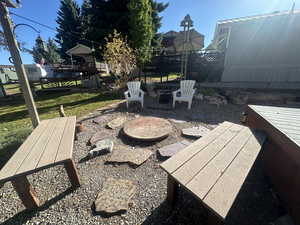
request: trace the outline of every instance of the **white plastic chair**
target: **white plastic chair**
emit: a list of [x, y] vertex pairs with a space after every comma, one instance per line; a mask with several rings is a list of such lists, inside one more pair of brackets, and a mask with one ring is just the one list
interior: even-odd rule
[[134, 82], [129, 82], [127, 83], [128, 91], [127, 90], [124, 94], [126, 99], [127, 109], [129, 106], [129, 102], [136, 101], [140, 102], [143, 109], [144, 101], [144, 91], [140, 90], [141, 82], [137, 81], [132, 81]]
[[175, 108], [175, 105], [176, 101], [182, 102], [188, 102], [188, 109], [191, 109], [192, 100], [195, 93], [196, 89], [194, 89], [195, 81], [193, 80], [183, 80], [181, 81], [180, 82], [180, 89], [178, 90], [173, 92], [173, 108]]

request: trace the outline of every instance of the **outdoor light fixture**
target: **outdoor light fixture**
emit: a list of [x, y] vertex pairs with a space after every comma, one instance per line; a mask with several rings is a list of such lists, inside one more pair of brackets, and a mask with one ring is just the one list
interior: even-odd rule
[[187, 43], [191, 42], [190, 41], [190, 28], [193, 27], [193, 22], [189, 14], [184, 17], [184, 18], [181, 22], [180, 26], [184, 28], [183, 50], [182, 53], [181, 70], [181, 74], [183, 75], [184, 79], [186, 79], [187, 73], [188, 55], [189, 49], [187, 49]]
[[32, 26], [28, 24], [20, 23], [22, 24], [18, 24], [13, 27], [13, 32], [15, 35], [16, 28], [20, 26], [25, 26], [30, 28], [36, 32], [38, 33], [38, 35], [37, 40], [44, 51], [48, 51], [48, 49], [46, 43], [45, 43], [40, 35], [40, 31], [35, 28]]

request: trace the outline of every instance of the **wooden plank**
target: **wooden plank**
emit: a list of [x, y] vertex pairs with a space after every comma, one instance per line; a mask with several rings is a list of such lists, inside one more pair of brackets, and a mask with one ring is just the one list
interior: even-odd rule
[[300, 109], [298, 108], [283, 107], [267, 106], [252, 105], [248, 106], [258, 112], [267, 112], [272, 111], [282, 113], [300, 113]]
[[72, 159], [72, 155], [73, 149], [74, 140], [76, 121], [76, 117], [74, 116], [72, 117], [68, 117], [68, 119], [59, 147], [56, 157], [55, 161], [56, 163], [64, 161], [68, 159]]
[[1, 181], [10, 177], [14, 176], [17, 170], [30, 152], [33, 147], [42, 135], [46, 130], [48, 123], [48, 121], [42, 121], [40, 125], [36, 128], [33, 131], [30, 135], [25, 141], [19, 148], [2, 169], [0, 172], [0, 179]]
[[173, 207], [176, 200], [176, 193], [178, 188], [178, 184], [176, 180], [170, 175], [168, 175], [167, 188], [167, 202]]
[[291, 121], [291, 119], [298, 120], [299, 120], [300, 114], [299, 116], [297, 115], [285, 115], [281, 114], [269, 113], [258, 113], [260, 114], [264, 117], [270, 119], [270, 120], [275, 119], [283, 119], [281, 120]]
[[80, 182], [78, 173], [74, 163], [72, 159], [68, 160], [64, 163], [64, 164], [66, 171], [73, 188], [81, 187], [80, 186]]
[[228, 122], [223, 122], [223, 123], [213, 130], [207, 135], [199, 139], [178, 153], [168, 160], [161, 164], [161, 168], [165, 170], [166, 172], [171, 173], [172, 173], [179, 167], [204, 148], [211, 142], [218, 138], [221, 134], [235, 124]]
[[225, 172], [214, 186], [213, 188], [204, 199], [203, 201], [206, 205], [212, 209], [219, 215], [224, 219], [229, 211], [234, 201], [246, 178], [260, 151], [262, 144], [265, 139], [264, 135], [251, 136], [251, 137], [247, 143], [237, 156], [236, 158], [230, 165]]
[[49, 141], [51, 137], [55, 131], [55, 127], [58, 122], [56, 119], [50, 121], [46, 129], [46, 133], [45, 131], [33, 147], [30, 152], [20, 166], [16, 173], [16, 175], [31, 171], [31, 170], [35, 170], [38, 163]]
[[293, 120], [293, 123], [291, 123], [291, 120], [287, 119], [274, 118], [270, 118], [268, 117], [269, 120], [273, 122], [271, 123], [274, 123], [282, 125], [292, 125], [292, 126], [294, 125], [298, 127], [300, 126], [300, 121], [298, 120]]
[[59, 120], [58, 124], [56, 125], [54, 134], [51, 137], [40, 160], [37, 166], [37, 168], [45, 167], [46, 166], [55, 162], [55, 160], [62, 138], [68, 119], [67, 117], [62, 117], [64, 118], [57, 118], [57, 120]]
[[288, 125], [284, 124], [279, 124], [275, 122], [272, 123], [275, 124], [278, 128], [283, 129], [289, 130], [292, 131], [300, 131], [300, 126], [296, 126], [291, 124]]
[[20, 177], [14, 178], [11, 182], [18, 195], [25, 207], [29, 209], [36, 208], [40, 205], [40, 202], [36, 195], [36, 193], [25, 176], [24, 177]]
[[198, 197], [202, 200], [213, 187], [218, 180], [226, 170], [229, 165], [230, 165], [237, 155], [243, 148], [248, 141], [252, 134], [252, 131], [248, 128], [244, 128], [212, 161], [204, 168], [188, 183], [186, 187], [191, 191]]
[[195, 175], [199, 173], [223, 148], [236, 136], [237, 136], [240, 131], [246, 127], [239, 125], [235, 124], [235, 125], [231, 127], [215, 140], [212, 142], [201, 151], [200, 151], [175, 171], [171, 174], [177, 181], [183, 185], [185, 185], [192, 180]]

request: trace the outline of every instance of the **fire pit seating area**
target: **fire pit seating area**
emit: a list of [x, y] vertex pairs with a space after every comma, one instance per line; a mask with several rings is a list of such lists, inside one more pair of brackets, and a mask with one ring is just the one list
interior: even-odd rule
[[[112, 217], [128, 211], [133, 200], [138, 202], [142, 200], [137, 198], [136, 192], [140, 190], [140, 183], [134, 178], [122, 177], [115, 174], [117, 168], [122, 169], [121, 165], [127, 164], [134, 173], [148, 161], [155, 164], [155, 168], [160, 168], [161, 173], [167, 173], [167, 192], [166, 199], [172, 212], [177, 201], [177, 191], [179, 187], [187, 191], [190, 197], [197, 200], [202, 212], [212, 224], [223, 223], [236, 201], [238, 195], [261, 149], [266, 137], [263, 133], [239, 124], [225, 121], [213, 127], [205, 124], [159, 116], [139, 115], [135, 113], [128, 113], [124, 114], [109, 107], [96, 115], [92, 115], [88, 129], [97, 130], [88, 137], [86, 144], [88, 151], [84, 153], [86, 157], [80, 156], [78, 166], [81, 170], [80, 163], [91, 161], [84, 166], [89, 168], [95, 164], [100, 166], [103, 161], [105, 168], [109, 172], [105, 178], [100, 176], [102, 187], [95, 190], [92, 209], [96, 215], [100, 214], [106, 217]], [[11, 181], [15, 189], [26, 208], [35, 208], [41, 205], [35, 193], [26, 176], [60, 164], [64, 165], [73, 188], [80, 186], [79, 179], [72, 157], [76, 117], [63, 117], [43, 121], [32, 133], [3, 168], [0, 172], [0, 182]], [[134, 83], [137, 93], [139, 85]], [[84, 176], [86, 186], [88, 177]], [[171, 113], [168, 111], [160, 111], [164, 113]], [[78, 140], [82, 139], [79, 133]], [[77, 190], [80, 192], [84, 187]], [[127, 111], [125, 105], [123, 110]], [[105, 113], [106, 109], [110, 113]], [[106, 166], [110, 164], [114, 167]]]

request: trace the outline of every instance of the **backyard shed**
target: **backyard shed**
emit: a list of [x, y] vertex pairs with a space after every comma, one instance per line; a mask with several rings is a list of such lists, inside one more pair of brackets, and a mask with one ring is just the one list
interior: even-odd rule
[[216, 28], [215, 35], [213, 43], [221, 50], [225, 52], [224, 71], [221, 80], [223, 82], [241, 82], [252, 83], [256, 82], [263, 83], [276, 84], [280, 88], [280, 84], [289, 85], [294, 85], [295, 82], [300, 82], [300, 75], [299, 77], [300, 67], [299, 63], [300, 57], [300, 37], [299, 33], [300, 27], [300, 11], [288, 11], [284, 12], [276, 12], [269, 14], [219, 21]]

